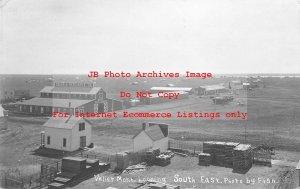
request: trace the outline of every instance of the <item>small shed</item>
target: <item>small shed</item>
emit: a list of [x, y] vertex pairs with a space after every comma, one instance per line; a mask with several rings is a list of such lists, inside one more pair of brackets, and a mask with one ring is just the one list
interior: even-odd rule
[[51, 118], [43, 125], [45, 132], [40, 134], [42, 135], [42, 143], [44, 147], [58, 150], [70, 151], [74, 151], [80, 148], [83, 148], [91, 144], [91, 133], [92, 129], [91, 128], [92, 124], [88, 120], [84, 118], [78, 118], [74, 116], [70, 116], [66, 118]]
[[135, 152], [146, 149], [150, 148], [155, 149], [160, 149], [161, 152], [169, 150], [168, 149], [168, 140], [169, 142], [168, 133], [168, 126], [167, 124], [159, 123], [143, 123], [143, 125], [142, 129], [138, 134], [133, 137], [133, 151]]

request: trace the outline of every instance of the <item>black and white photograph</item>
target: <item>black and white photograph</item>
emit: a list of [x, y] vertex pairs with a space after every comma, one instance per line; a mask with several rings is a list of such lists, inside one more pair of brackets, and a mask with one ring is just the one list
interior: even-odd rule
[[84, 189], [282, 189], [300, 189], [300, 0], [0, 0], [0, 189], [61, 189], [65, 188]]

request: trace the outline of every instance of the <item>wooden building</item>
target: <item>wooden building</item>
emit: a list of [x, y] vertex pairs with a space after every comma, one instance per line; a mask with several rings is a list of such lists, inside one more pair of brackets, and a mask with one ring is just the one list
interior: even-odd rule
[[43, 88], [40, 92], [40, 96], [32, 99], [17, 103], [17, 112], [19, 113], [37, 115], [50, 115], [54, 112], [67, 112], [74, 115], [75, 112], [107, 112], [112, 110], [116, 110], [123, 109], [123, 105], [121, 101], [117, 101], [112, 99], [106, 98], [106, 92], [100, 87], [94, 87], [92, 83], [72, 83], [64, 82], [62, 83], [55, 83], [54, 86], [47, 86]]
[[199, 96], [202, 95], [206, 96], [207, 95], [216, 95], [222, 93], [226, 93], [230, 91], [225, 87], [221, 85], [207, 85], [205, 86], [201, 86], [196, 89], [197, 93]]
[[74, 151], [80, 149], [78, 148], [83, 148], [91, 144], [91, 140], [92, 124], [87, 120], [83, 118], [78, 118], [71, 116], [67, 118], [51, 118], [43, 125], [44, 131], [41, 136], [42, 140], [42, 144], [44, 147], [59, 150], [70, 151]]
[[143, 123], [143, 125], [142, 129], [138, 134], [133, 137], [133, 151], [135, 152], [146, 149], [150, 148], [155, 149], [160, 149], [160, 151], [167, 151], [168, 149], [168, 142], [169, 140], [168, 135], [169, 133], [167, 124], [159, 123]]

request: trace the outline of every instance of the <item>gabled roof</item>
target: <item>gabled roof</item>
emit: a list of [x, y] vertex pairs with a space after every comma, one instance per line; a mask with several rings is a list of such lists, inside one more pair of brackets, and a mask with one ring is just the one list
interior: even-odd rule
[[84, 94], [95, 94], [100, 90], [103, 88], [99, 87], [72, 87], [54, 86], [46, 86], [39, 92], [44, 93], [68, 93], [75, 94], [79, 93]]
[[72, 129], [81, 122], [89, 122], [87, 123], [91, 124], [88, 120], [80, 117], [78, 118], [74, 116], [71, 116], [67, 118], [56, 118], [52, 117], [42, 126], [47, 127], [55, 128], [66, 129]]
[[17, 104], [24, 105], [28, 105], [43, 106], [54, 107], [69, 108], [69, 105], [71, 108], [75, 108], [81, 106], [90, 102], [94, 100], [87, 100], [69, 99], [64, 99], [46, 98], [41, 98], [37, 97], [21, 102], [17, 102]]
[[165, 137], [163, 133], [158, 125], [154, 125], [152, 126], [151, 126], [145, 130], [145, 133], [154, 141], [161, 140], [162, 138], [166, 138]]
[[153, 141], [157, 141], [162, 139], [165, 138], [165, 137], [160, 127], [158, 126], [160, 125], [151, 125], [153, 126], [149, 126], [147, 129], [143, 130], [142, 130], [137, 134], [132, 138], [134, 138], [140, 134], [141, 132], [145, 132], [151, 139]]

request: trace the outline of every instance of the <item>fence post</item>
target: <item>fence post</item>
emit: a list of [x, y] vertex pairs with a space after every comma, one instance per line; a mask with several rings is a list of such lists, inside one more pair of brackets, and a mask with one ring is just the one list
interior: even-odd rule
[[56, 171], [57, 173], [59, 168], [58, 164], [59, 162], [57, 160], [56, 166], [57, 164], [56, 168], [57, 167]]

